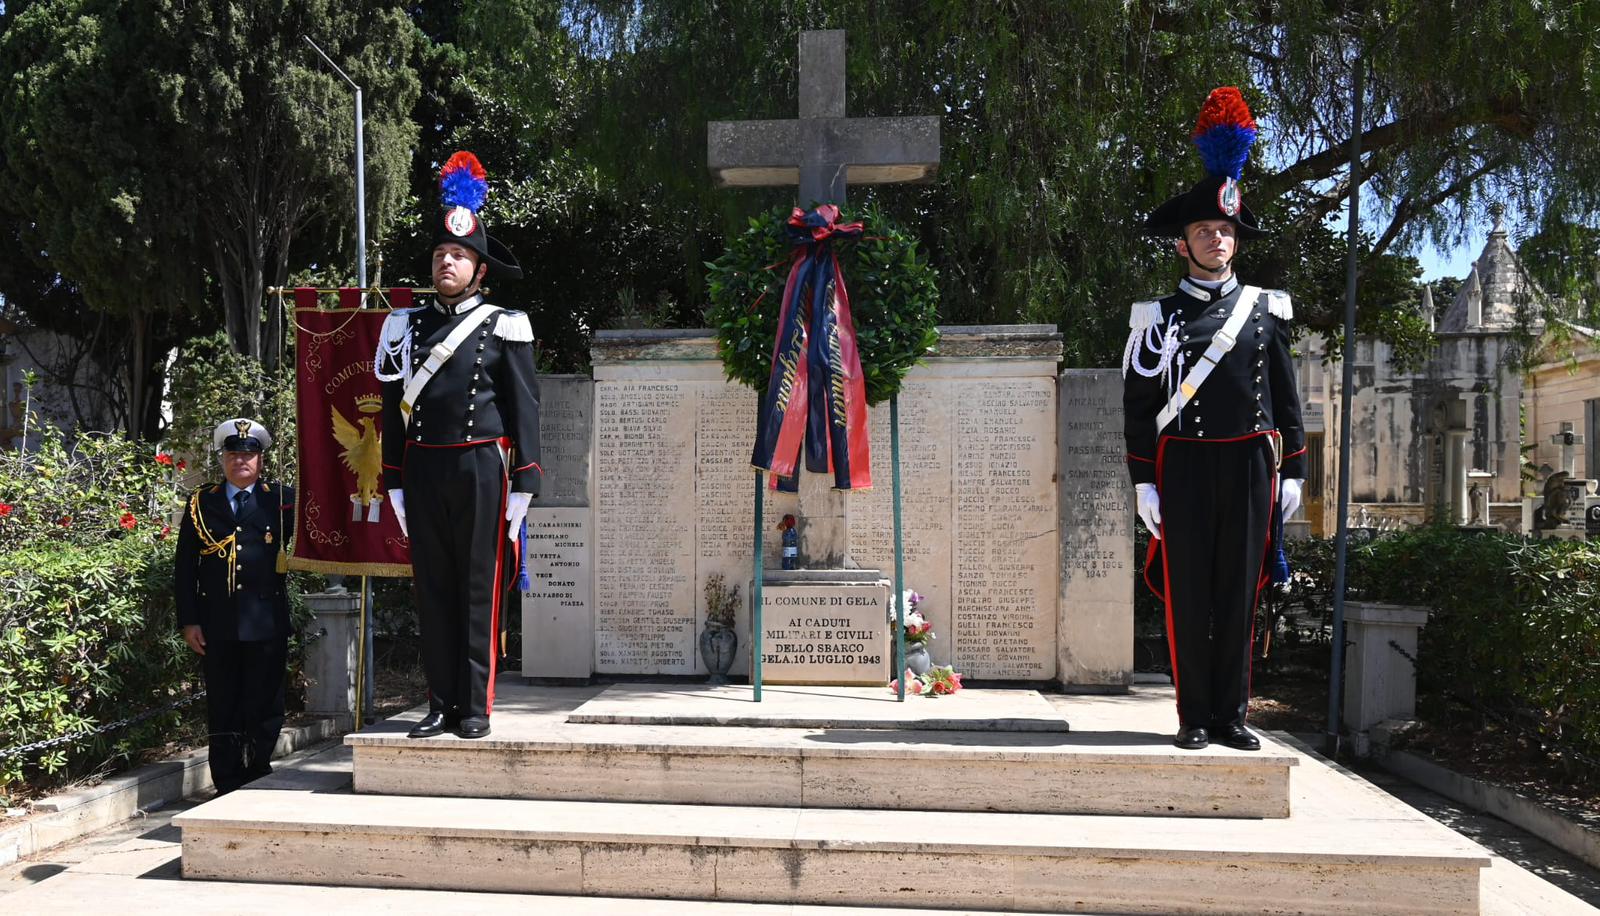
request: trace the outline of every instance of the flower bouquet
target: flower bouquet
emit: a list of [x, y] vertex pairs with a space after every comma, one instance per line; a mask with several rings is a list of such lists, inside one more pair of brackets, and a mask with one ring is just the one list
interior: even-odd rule
[[[916, 675], [908, 668], [904, 674], [907, 694], [931, 696], [935, 697], [953, 694], [962, 689], [962, 675], [954, 670], [952, 666], [935, 666], [922, 675]], [[890, 682], [889, 689], [898, 694], [899, 679]]]
[[[906, 609], [905, 616], [905, 641], [908, 647], [921, 646], [936, 638], [931, 625], [921, 612], [920, 607], [925, 598], [913, 590], [907, 589], [902, 594]], [[889, 617], [892, 633], [899, 623], [895, 604], [891, 599]]]

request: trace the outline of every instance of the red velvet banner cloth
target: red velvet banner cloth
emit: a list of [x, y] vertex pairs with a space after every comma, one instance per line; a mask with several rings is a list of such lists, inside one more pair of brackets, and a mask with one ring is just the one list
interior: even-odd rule
[[[339, 290], [340, 309], [321, 309], [315, 290], [295, 289], [298, 488], [295, 543], [290, 568], [337, 574], [410, 576], [409, 541], [401, 532], [382, 485], [381, 451], [382, 421], [380, 384], [373, 373], [373, 359], [389, 309], [360, 309], [360, 290]], [[389, 290], [391, 303], [404, 308], [412, 303], [411, 289]]]

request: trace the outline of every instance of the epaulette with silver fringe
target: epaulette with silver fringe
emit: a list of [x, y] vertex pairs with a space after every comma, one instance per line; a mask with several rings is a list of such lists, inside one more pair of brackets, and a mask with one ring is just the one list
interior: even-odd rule
[[1135, 302], [1131, 309], [1129, 321], [1129, 329], [1142, 330], [1158, 323], [1162, 320], [1162, 306], [1159, 300]]
[[534, 339], [531, 323], [527, 314], [523, 312], [511, 310], [504, 310], [500, 313], [494, 332], [496, 336], [507, 341], [531, 343]]
[[1268, 310], [1271, 315], [1279, 320], [1288, 321], [1293, 319], [1293, 309], [1290, 295], [1287, 291], [1279, 290], [1265, 290], [1268, 301]]

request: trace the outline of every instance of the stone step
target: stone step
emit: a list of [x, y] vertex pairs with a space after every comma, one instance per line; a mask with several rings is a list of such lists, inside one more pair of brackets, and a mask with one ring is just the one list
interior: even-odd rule
[[782, 904], [814, 904], [1119, 913], [1477, 913], [1480, 869], [1490, 862], [1481, 849], [1420, 815], [1390, 812], [1385, 816], [1243, 820], [710, 806], [387, 796], [245, 789], [180, 815], [184, 877], [372, 887], [434, 888]]
[[1022, 733], [672, 726], [572, 725], [497, 715], [493, 736], [469, 741], [447, 735], [418, 741], [405, 736], [409, 718], [345, 738], [353, 753], [354, 787], [359, 793], [551, 800], [1028, 813], [1283, 818], [1290, 815], [1290, 774], [1297, 756], [1268, 739], [1261, 753], [1243, 753], [1219, 747], [1197, 752], [1176, 750], [1164, 735], [1122, 732]]

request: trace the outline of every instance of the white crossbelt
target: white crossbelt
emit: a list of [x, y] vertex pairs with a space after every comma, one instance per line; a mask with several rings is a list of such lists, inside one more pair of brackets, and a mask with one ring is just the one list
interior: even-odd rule
[[1238, 300], [1223, 327], [1214, 334], [1211, 342], [1197, 363], [1182, 380], [1177, 389], [1157, 416], [1155, 423], [1157, 435], [1179, 415], [1220, 361], [1234, 346], [1261, 292], [1259, 288], [1247, 286], [1241, 288]]
[[476, 307], [462, 319], [445, 339], [433, 347], [424, 363], [412, 376], [406, 387], [400, 406], [404, 421], [408, 425], [416, 399], [431, 378], [451, 357], [459, 346], [490, 314], [498, 311], [500, 307], [484, 302]]

